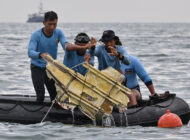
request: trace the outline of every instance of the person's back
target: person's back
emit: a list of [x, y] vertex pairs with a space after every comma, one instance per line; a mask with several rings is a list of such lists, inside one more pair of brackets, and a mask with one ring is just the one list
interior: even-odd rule
[[125, 76], [127, 80], [126, 84], [127, 84], [126, 86], [131, 89], [135, 89], [138, 85], [139, 87], [139, 83], [137, 77], [137, 76], [146, 84], [147, 84], [152, 81], [149, 76], [148, 74], [141, 63], [138, 59], [138, 58], [135, 57], [131, 55], [129, 55], [130, 65], [128, 65], [122, 64], [121, 69], [124, 73]]

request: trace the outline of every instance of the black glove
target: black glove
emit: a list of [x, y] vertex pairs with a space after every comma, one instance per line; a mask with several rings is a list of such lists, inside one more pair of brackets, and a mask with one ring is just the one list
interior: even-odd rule
[[149, 96], [150, 100], [155, 100], [159, 99], [159, 95], [156, 93], [153, 95]]

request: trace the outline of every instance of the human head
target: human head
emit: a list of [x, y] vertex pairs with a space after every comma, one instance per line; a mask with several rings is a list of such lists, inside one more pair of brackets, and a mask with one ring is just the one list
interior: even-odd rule
[[89, 43], [90, 39], [88, 35], [87, 34], [82, 32], [82, 33], [77, 34], [77, 35], [74, 40], [75, 40], [75, 43], [81, 43], [85, 44]]
[[[77, 45], [84, 46], [89, 43], [90, 39], [88, 35], [86, 33], [82, 32], [78, 34], [77, 34], [74, 40], [75, 40], [75, 44]], [[77, 50], [77, 54], [81, 56], [83, 56], [85, 54], [86, 50], [87, 49], [79, 49], [81, 50]]]
[[53, 11], [50, 11], [46, 12], [44, 16], [44, 20], [43, 23], [45, 27], [44, 28], [46, 34], [49, 35], [53, 34], [54, 31], [57, 26], [57, 22], [58, 18], [57, 14]]
[[103, 33], [103, 34], [100, 40], [101, 41], [105, 44], [107, 44], [109, 42], [113, 42], [112, 45], [114, 43], [116, 45], [122, 45], [122, 43], [120, 41], [119, 37], [114, 34], [116, 33], [112, 30], [105, 30]]
[[44, 17], [44, 21], [49, 21], [47, 20], [51, 21], [56, 20], [54, 19], [58, 20], [58, 18], [57, 14], [53, 11], [49, 11], [45, 13]]

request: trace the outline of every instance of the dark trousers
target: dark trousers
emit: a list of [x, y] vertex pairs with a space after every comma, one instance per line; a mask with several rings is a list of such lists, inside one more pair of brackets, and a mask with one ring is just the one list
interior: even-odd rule
[[38, 102], [42, 103], [44, 101], [45, 93], [45, 86], [43, 85], [46, 85], [46, 87], [49, 93], [51, 101], [55, 99], [57, 92], [56, 93], [55, 83], [53, 79], [49, 79], [47, 76], [46, 70], [45, 68], [41, 68], [32, 64], [31, 65], [31, 76], [33, 84], [36, 94], [37, 98], [37, 102]]

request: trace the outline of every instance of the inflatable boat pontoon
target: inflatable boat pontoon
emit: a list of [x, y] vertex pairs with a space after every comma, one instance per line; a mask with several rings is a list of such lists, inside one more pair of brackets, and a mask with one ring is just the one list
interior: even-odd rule
[[[119, 113], [117, 108], [114, 108], [112, 114], [108, 117], [104, 116], [100, 119], [93, 121], [79, 110], [77, 107], [72, 111], [68, 109], [64, 109], [55, 103], [54, 105], [48, 114], [44, 121], [59, 122], [66, 124], [73, 124], [82, 125], [91, 124], [95, 124], [99, 126], [111, 125], [120, 126], [131, 126], [135, 125], [148, 126], [156, 126], [159, 118], [164, 114], [165, 114], [167, 109], [170, 109], [171, 112], [177, 114], [182, 120], [183, 124], [188, 124], [190, 117], [190, 112], [189, 105], [182, 99], [172, 94], [164, 99], [152, 99], [141, 102], [139, 107], [131, 108], [127, 109], [124, 113]], [[49, 97], [46, 97], [45, 102], [41, 104], [37, 103], [35, 96], [21, 95], [0, 95], [0, 121], [21, 123], [24, 124], [40, 123], [48, 111], [52, 103], [49, 101]]]

